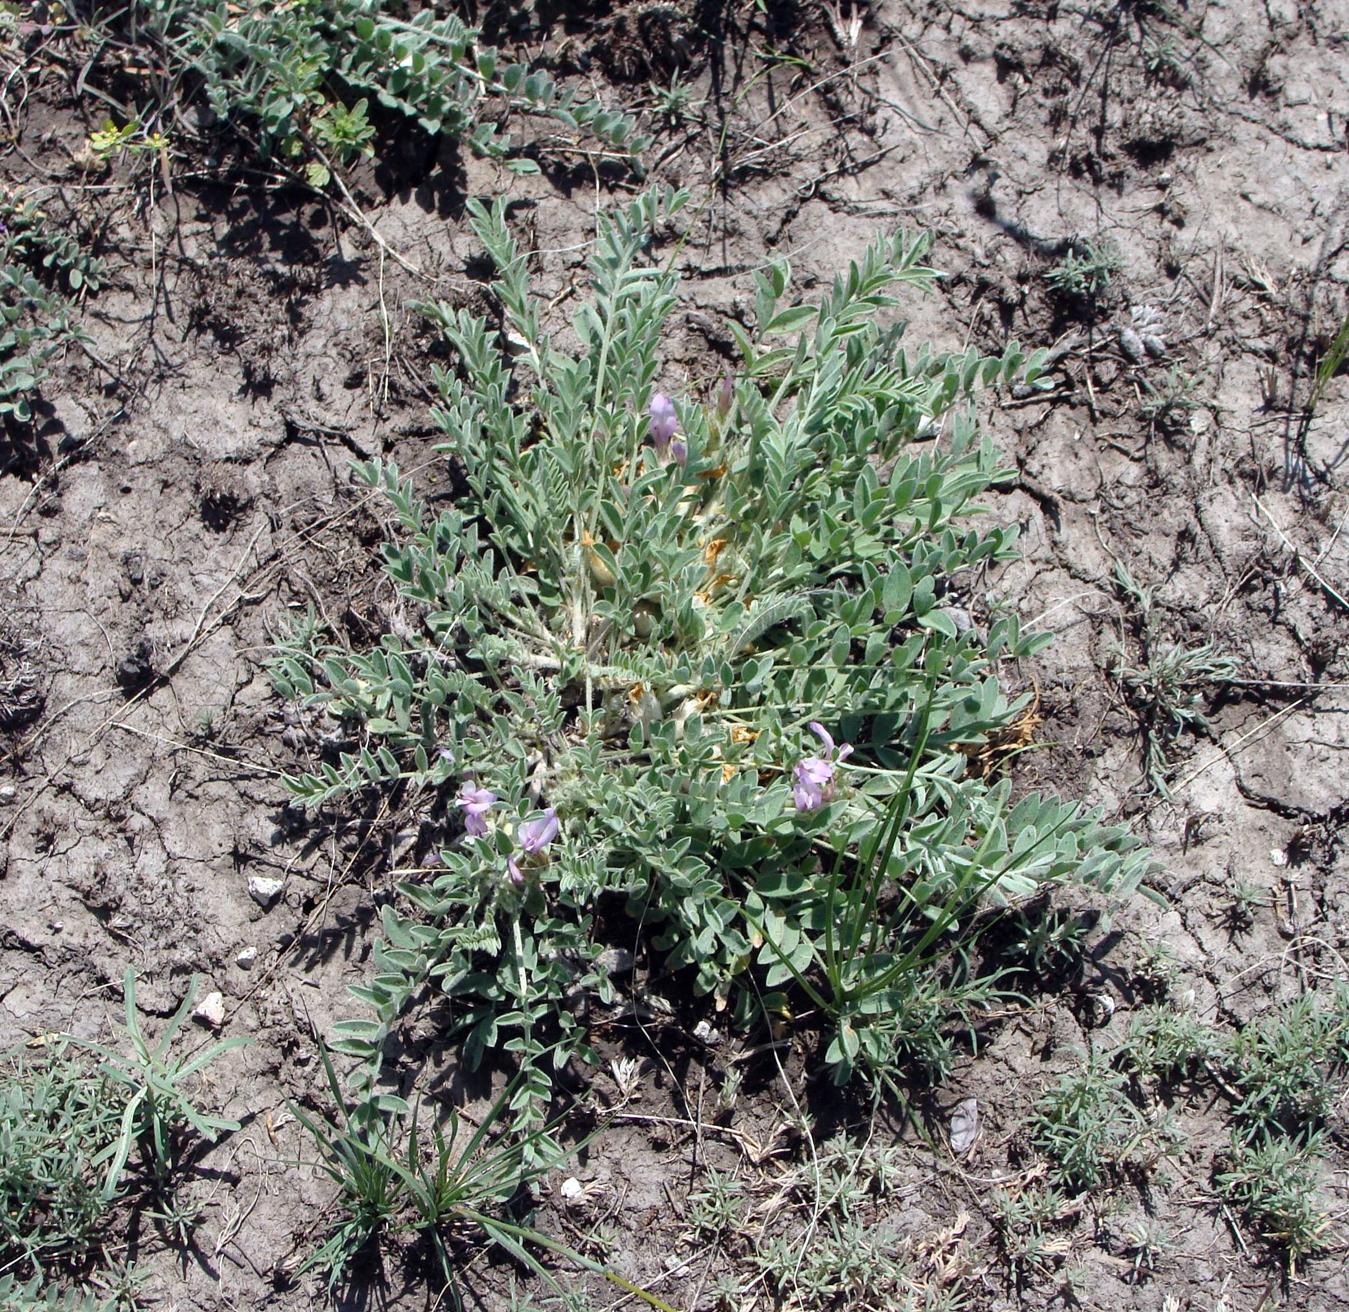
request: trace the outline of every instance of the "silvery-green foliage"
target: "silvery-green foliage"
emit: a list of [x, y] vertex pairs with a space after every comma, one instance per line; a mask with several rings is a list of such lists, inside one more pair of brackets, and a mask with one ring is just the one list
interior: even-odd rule
[[[546, 73], [504, 60], [459, 18], [426, 7], [404, 22], [380, 0], [289, 0], [234, 6], [211, 0], [139, 0], [131, 7], [140, 37], [153, 32], [167, 49], [169, 69], [190, 69], [198, 76], [211, 107], [223, 118], [243, 114], [254, 123], [265, 151], [285, 159], [308, 159], [312, 182], [324, 183], [324, 166], [312, 157], [315, 140], [344, 164], [365, 150], [372, 130], [366, 122], [366, 105], [372, 101], [414, 120], [427, 132], [464, 138], [479, 153], [506, 157], [512, 150], [511, 138], [497, 125], [503, 111], [540, 115], [571, 131], [582, 131], [612, 150], [635, 155], [644, 147], [630, 116], [559, 88]], [[490, 105], [492, 121], [479, 114]]]
[[60, 230], [36, 204], [15, 194], [0, 196], [0, 416], [12, 415], [17, 422], [32, 421], [32, 397], [47, 376], [49, 363], [64, 347], [86, 339], [79, 326], [77, 302], [87, 289], [97, 291], [102, 274], [101, 262], [91, 257], [72, 234]]
[[[928, 287], [927, 240], [906, 234], [879, 239], [812, 305], [788, 301], [788, 265], [775, 261], [756, 280], [754, 328], [735, 328], [744, 362], [725, 389], [715, 377], [676, 405], [680, 440], [664, 450], [648, 441], [648, 406], [661, 373], [660, 332], [676, 301], [676, 274], [650, 258], [651, 237], [682, 210], [685, 194], [667, 190], [601, 217], [591, 264], [592, 297], [575, 312], [570, 337], [546, 327], [502, 204], [470, 206], [473, 229], [494, 263], [501, 322], [445, 306], [427, 306], [454, 352], [454, 368], [438, 372], [437, 421], [468, 489], [452, 506], [429, 506], [392, 462], [358, 465], [358, 480], [383, 493], [399, 525], [384, 567], [419, 625], [413, 637], [386, 636], [372, 652], [299, 641], [284, 650], [274, 672], [283, 694], [326, 708], [359, 744], [287, 782], [307, 806], [391, 781], [447, 797], [466, 779], [496, 795], [490, 832], [449, 843], [436, 870], [404, 884], [399, 908], [386, 908], [375, 977], [358, 993], [374, 1014], [342, 1027], [344, 1050], [370, 1057], [427, 978], [454, 1002], [470, 1060], [499, 1045], [518, 1053], [533, 1074], [520, 1087], [521, 1104], [548, 1091], [548, 1066], [588, 1050], [571, 999], [610, 987], [595, 965], [594, 917], [626, 906], [673, 968], [744, 1015], [751, 975], [772, 986], [810, 969], [858, 922], [853, 858], [902, 793], [903, 832], [867, 888], [920, 911], [972, 886], [996, 905], [1064, 880], [1127, 894], [1145, 870], [1131, 839], [1072, 805], [1032, 796], [1012, 805], [1008, 786], [972, 778], [959, 746], [979, 743], [1021, 708], [999, 689], [998, 664], [1039, 647], [1009, 616], [976, 633], [949, 604], [978, 570], [1014, 554], [1015, 530], [979, 522], [977, 497], [1004, 474], [962, 406], [977, 385], [1036, 378], [1038, 361], [1013, 346], [997, 359], [910, 349], [891, 313], [897, 290]], [[914, 1036], [880, 1016], [902, 957], [893, 943], [867, 945], [876, 987], [841, 983], [875, 1052]], [[819, 748], [810, 721], [855, 748], [813, 810], [794, 805], [793, 770]], [[561, 834], [520, 880], [508, 876], [521, 820], [554, 807]], [[850, 1070], [860, 1047], [853, 1028], [830, 1058]]]
[[11, 1312], [114, 1312], [119, 1302], [115, 1297], [103, 1297], [87, 1291], [59, 1291], [55, 1285], [45, 1285], [42, 1276], [34, 1276], [23, 1282], [13, 1275], [0, 1275], [0, 1306]]

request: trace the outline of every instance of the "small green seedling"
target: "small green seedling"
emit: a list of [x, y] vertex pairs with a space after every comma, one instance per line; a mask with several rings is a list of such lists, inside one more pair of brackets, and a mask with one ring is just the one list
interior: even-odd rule
[[86, 1040], [80, 1043], [102, 1058], [101, 1071], [106, 1078], [124, 1087], [126, 1096], [118, 1137], [101, 1156], [107, 1160], [101, 1196], [109, 1202], [118, 1195], [125, 1167], [133, 1148], [139, 1145], [159, 1185], [166, 1185], [176, 1164], [176, 1137], [185, 1126], [213, 1143], [221, 1133], [237, 1131], [240, 1123], [200, 1112], [187, 1095], [185, 1083], [224, 1053], [248, 1044], [248, 1037], [237, 1036], [213, 1042], [206, 1049], [184, 1060], [171, 1055], [174, 1039], [193, 1007], [196, 984], [194, 976], [180, 1005], [154, 1046], [143, 1032], [136, 1003], [136, 978], [129, 967], [124, 977], [124, 1009], [126, 1034], [131, 1044], [130, 1055]]
[[1097, 241], [1077, 239], [1059, 262], [1045, 273], [1046, 282], [1057, 294], [1087, 301], [1099, 300], [1110, 288], [1114, 277], [1122, 267], [1122, 261], [1117, 247], [1107, 239]]

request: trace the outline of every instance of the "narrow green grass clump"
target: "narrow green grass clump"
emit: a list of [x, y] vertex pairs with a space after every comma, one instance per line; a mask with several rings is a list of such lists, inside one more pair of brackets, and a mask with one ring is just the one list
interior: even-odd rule
[[543, 1275], [538, 1263], [528, 1252], [527, 1242], [562, 1248], [533, 1231], [502, 1218], [501, 1209], [515, 1194], [564, 1160], [540, 1132], [507, 1140], [496, 1137], [508, 1117], [509, 1095], [498, 1099], [470, 1133], [463, 1135], [457, 1114], [452, 1109], [445, 1124], [424, 1124], [419, 1110], [392, 1095], [349, 1100], [326, 1051], [322, 1055], [337, 1116], [317, 1115], [297, 1106], [293, 1110], [319, 1150], [319, 1167], [338, 1187], [338, 1203], [342, 1217], [308, 1259], [305, 1269], [323, 1269], [331, 1288], [341, 1280], [355, 1255], [384, 1233], [402, 1230], [427, 1237], [451, 1285], [456, 1274], [448, 1244], [475, 1231]]
[[[504, 60], [458, 17], [422, 7], [408, 21], [394, 15], [381, 0], [279, 0], [228, 8], [211, 0], [135, 0], [125, 18], [134, 41], [157, 41], [174, 84], [197, 85], [215, 113], [252, 132], [264, 155], [303, 169], [313, 186], [326, 186], [332, 165], [344, 165], [372, 152], [376, 128], [370, 117], [374, 105], [414, 122], [428, 134], [460, 137], [477, 153], [509, 159], [516, 148], [500, 121], [511, 113], [541, 116], [567, 132], [585, 132], [616, 158], [629, 159], [645, 147], [630, 116], [559, 88], [546, 73]], [[521, 171], [538, 171], [532, 160], [516, 159], [512, 165]], [[160, 89], [166, 105], [179, 86]]]
[[451, 1004], [469, 1064], [503, 1047], [526, 1068], [518, 1107], [548, 1097], [553, 1069], [590, 1051], [575, 998], [609, 994], [596, 918], [629, 915], [660, 960], [741, 1023], [808, 998], [829, 1025], [827, 1061], [837, 1078], [889, 1072], [917, 1050], [940, 1069], [942, 1026], [965, 1023], [1000, 987], [974, 966], [972, 914], [1068, 881], [1123, 897], [1148, 868], [1133, 839], [1075, 805], [1033, 795], [1012, 804], [1009, 784], [971, 777], [960, 749], [1008, 722], [1022, 706], [999, 688], [1000, 663], [1039, 647], [1007, 616], [976, 632], [955, 609], [976, 570], [1014, 553], [1014, 530], [978, 524], [976, 497], [1004, 474], [960, 405], [978, 384], [1036, 376], [1036, 364], [1013, 346], [999, 359], [910, 349], [889, 314], [896, 289], [929, 286], [925, 239], [902, 234], [877, 241], [814, 305], [783, 304], [790, 271], [778, 261], [757, 279], [753, 329], [733, 325], [743, 364], [679, 400], [659, 392], [661, 327], [675, 306], [676, 276], [646, 259], [652, 231], [681, 211], [686, 195], [667, 191], [601, 218], [591, 268], [593, 295], [575, 309], [570, 337], [547, 328], [501, 204], [469, 206], [473, 228], [494, 263], [505, 326], [444, 306], [428, 307], [456, 357], [437, 377], [445, 449], [467, 485], [453, 506], [430, 507], [392, 463], [358, 465], [358, 480], [382, 493], [398, 525], [384, 561], [410, 622], [366, 653], [328, 643], [308, 624], [274, 666], [279, 690], [334, 717], [348, 747], [288, 781], [294, 799], [311, 807], [372, 786], [422, 790], [450, 818], [436, 866], [403, 883], [401, 903], [387, 908], [374, 978], [357, 992], [374, 1014], [341, 1027], [341, 1048], [376, 1064], [384, 1038], [428, 979]]

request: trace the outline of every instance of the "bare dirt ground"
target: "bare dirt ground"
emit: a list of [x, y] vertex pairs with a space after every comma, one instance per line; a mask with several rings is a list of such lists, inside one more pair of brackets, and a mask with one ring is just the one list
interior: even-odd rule
[[[1326, 1184], [1338, 1217], [1325, 1253], [1287, 1274], [1217, 1203], [1209, 1175], [1227, 1134], [1211, 1100], [1176, 1101], [1181, 1138], [1158, 1182], [1119, 1182], [1060, 1219], [1057, 1250], [1017, 1281], [998, 1250], [988, 1197], [1034, 1177], [1024, 1129], [1032, 1102], [1051, 1077], [1117, 1040], [1150, 987], [1226, 1026], [1344, 973], [1349, 660], [1348, 379], [1335, 378], [1312, 416], [1302, 409], [1349, 295], [1349, 44], [1341, 6], [1285, 0], [1074, 5], [883, 0], [871, 6], [629, 5], [533, 24], [522, 39], [532, 56], [633, 104], [677, 70], [693, 95], [684, 117], [656, 127], [654, 180], [683, 183], [701, 200], [664, 370], [669, 389], [704, 390], [732, 360], [724, 319], [748, 312], [747, 277], [770, 254], [788, 254], [804, 291], [845, 265], [876, 230], [905, 224], [933, 231], [942, 292], [910, 306], [913, 340], [1000, 350], [1008, 338], [1056, 349], [1052, 392], [982, 407], [1014, 476], [990, 513], [1023, 526], [1024, 560], [971, 589], [973, 614], [1006, 605], [1060, 636], [1018, 679], [1038, 690], [1037, 747], [1017, 760], [1017, 783], [1086, 796], [1133, 822], [1158, 854], [1169, 911], [1130, 907], [1078, 973], [1045, 982], [923, 1106], [927, 1135], [878, 1122], [901, 1145], [902, 1181], [878, 1219], [915, 1251], [950, 1255], [969, 1308], [1339, 1308], [1346, 1304], [1343, 1140]], [[394, 864], [421, 853], [416, 813], [296, 817], [278, 781], [304, 749], [261, 669], [272, 636], [309, 605], [359, 640], [383, 630], [378, 517], [345, 472], [352, 455], [391, 453], [431, 491], [448, 486], [428, 416], [433, 335], [409, 306], [417, 298], [472, 299], [479, 274], [462, 200], [509, 190], [543, 290], [565, 311], [596, 207], [612, 187], [572, 160], [525, 179], [446, 147], [358, 173], [353, 193], [384, 246], [337, 208], [216, 164], [187, 136], [168, 179], [144, 162], [87, 170], [80, 148], [105, 108], [71, 101], [70, 59], [18, 53], [2, 173], [98, 240], [110, 277], [85, 314], [92, 341], [49, 381], [35, 431], [15, 436], [0, 483], [0, 630], [6, 679], [26, 660], [32, 690], [0, 740], [0, 1014], [9, 1035], [106, 1035], [128, 963], [138, 968], [145, 1014], [168, 1016], [194, 973], [227, 1000], [223, 1032], [256, 1039], [214, 1067], [204, 1099], [246, 1125], [200, 1160], [201, 1221], [192, 1250], [174, 1254], [133, 1221], [129, 1253], [147, 1264], [151, 1307], [204, 1309], [319, 1306], [322, 1281], [294, 1274], [330, 1211], [288, 1101], [320, 1092], [314, 1035], [347, 1011], [346, 986], [362, 980]], [[597, 1021], [604, 1052], [642, 1061], [640, 1089], [574, 1168], [586, 1197], [567, 1206], [550, 1178], [538, 1222], [682, 1308], [707, 1307], [727, 1250], [692, 1238], [685, 1201], [712, 1166], [764, 1189], [801, 1142], [785, 1127], [799, 1098], [825, 1126], [856, 1114], [806, 1076], [802, 1051], [753, 1056], [753, 1042], [619, 1009]], [[1170, 798], [1148, 786], [1144, 740], [1165, 728], [1117, 671], [1169, 643], [1216, 645], [1240, 670], [1202, 689], [1209, 725], [1169, 743]], [[433, 1307], [439, 1287], [424, 1264], [394, 1252], [338, 1301]], [[1076, 239], [1115, 248], [1120, 266], [1096, 298], [1058, 295], [1046, 278]], [[450, 1052], [427, 1016], [410, 1035], [406, 1061], [433, 1090], [457, 1092]], [[1147, 1279], [1120, 1246], [1124, 1217], [1161, 1217], [1172, 1240]], [[980, 1138], [956, 1161], [942, 1137], [953, 1104], [979, 1099]], [[487, 1307], [507, 1306], [508, 1269], [475, 1256], [469, 1282]], [[1234, 933], [1230, 914], [1238, 883], [1260, 892], [1251, 927]], [[1117, 565], [1154, 594], [1150, 622], [1114, 579]], [[253, 876], [285, 879], [280, 899], [265, 909], [248, 892]], [[580, 1073], [599, 1106], [618, 1099], [611, 1076]]]

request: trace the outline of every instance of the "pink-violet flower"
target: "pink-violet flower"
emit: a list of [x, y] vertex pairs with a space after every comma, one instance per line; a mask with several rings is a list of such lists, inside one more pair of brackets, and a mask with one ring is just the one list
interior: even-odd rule
[[[559, 824], [554, 807], [550, 807], [537, 819], [521, 822], [517, 829], [517, 841], [522, 855], [534, 856], [555, 839], [559, 831]], [[507, 861], [508, 872], [512, 883], [518, 887], [523, 886], [525, 877], [516, 856], [512, 854]]]
[[550, 807], [538, 819], [522, 822], [517, 829], [517, 838], [523, 852], [530, 854], [536, 853], [553, 841], [559, 831], [559, 824], [554, 807]]
[[649, 435], [658, 455], [663, 457], [670, 445], [671, 440], [678, 429], [678, 421], [673, 402], [661, 392], [653, 396], [649, 406]]
[[804, 758], [794, 768], [793, 800], [797, 811], [816, 811], [834, 798], [835, 786], [835, 769], [853, 753], [853, 747], [845, 743], [837, 747], [831, 735], [819, 722], [810, 722], [809, 729], [819, 738], [825, 749], [825, 755]]
[[464, 814], [464, 830], [469, 836], [478, 837], [484, 836], [488, 831], [486, 814], [497, 800], [497, 795], [487, 789], [474, 787], [465, 782], [455, 801]]

